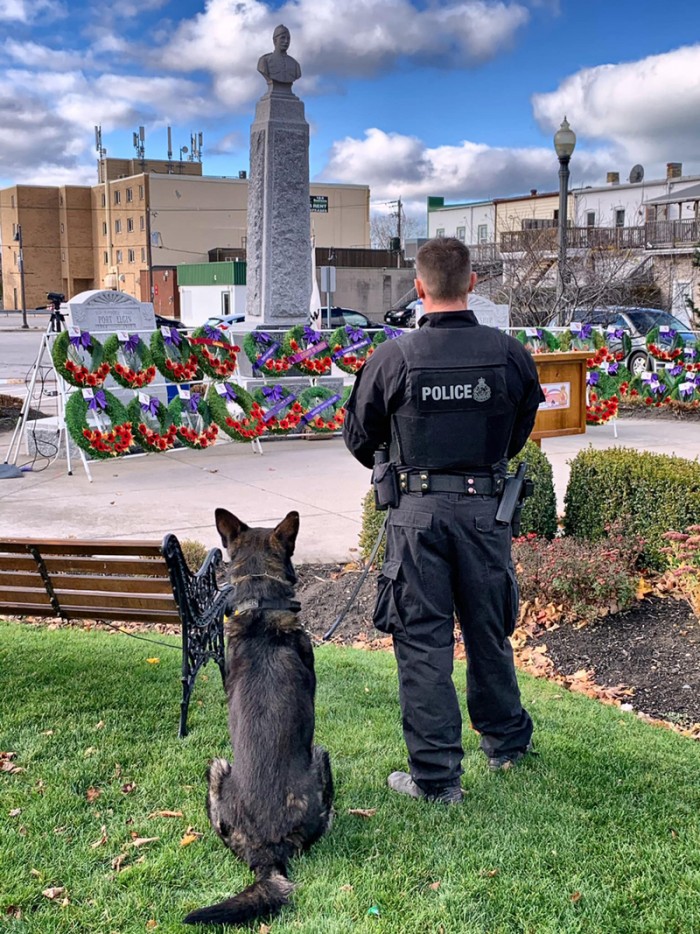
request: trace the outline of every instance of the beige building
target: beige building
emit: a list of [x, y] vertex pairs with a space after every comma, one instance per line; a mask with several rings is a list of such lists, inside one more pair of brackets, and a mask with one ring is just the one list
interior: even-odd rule
[[[94, 186], [16, 186], [0, 191], [0, 234], [3, 246], [2, 268], [5, 308], [21, 308], [21, 288], [18, 244], [14, 239], [19, 225], [22, 232], [26, 305], [29, 309], [45, 305], [47, 291], [62, 292], [67, 298], [89, 288], [115, 288], [146, 301], [155, 294], [155, 272], [187, 263], [208, 262], [210, 251], [220, 248], [246, 249], [248, 179], [201, 176], [201, 163], [105, 159], [100, 164], [100, 183]], [[369, 186], [310, 184], [311, 205], [311, 227], [318, 246], [342, 248], [370, 248]]]

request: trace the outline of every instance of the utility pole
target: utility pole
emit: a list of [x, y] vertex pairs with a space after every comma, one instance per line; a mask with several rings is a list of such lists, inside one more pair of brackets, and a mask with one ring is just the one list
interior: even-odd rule
[[23, 244], [21, 224], [17, 224], [14, 239], [18, 244], [18, 266], [20, 274], [20, 285], [22, 313], [22, 329], [28, 329], [25, 290], [25, 276], [24, 267]]

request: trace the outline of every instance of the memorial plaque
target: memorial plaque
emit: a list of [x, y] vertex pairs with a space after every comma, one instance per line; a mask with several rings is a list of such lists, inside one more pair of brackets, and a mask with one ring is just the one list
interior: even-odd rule
[[91, 290], [77, 294], [64, 306], [68, 309], [67, 325], [78, 327], [91, 333], [105, 332], [110, 333], [123, 332], [152, 331], [156, 328], [153, 304], [149, 302], [142, 302], [127, 293], [110, 290]]

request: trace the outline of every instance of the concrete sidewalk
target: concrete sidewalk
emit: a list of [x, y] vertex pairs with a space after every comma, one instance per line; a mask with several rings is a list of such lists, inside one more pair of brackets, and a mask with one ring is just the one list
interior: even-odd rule
[[[263, 456], [253, 454], [249, 444], [221, 444], [204, 451], [181, 449], [173, 452], [90, 463], [94, 483], [89, 482], [80, 461], [75, 460], [73, 476], [67, 476], [65, 459], [56, 461], [46, 471], [25, 473], [21, 478], [0, 480], [0, 536], [160, 539], [168, 532], [202, 541], [208, 548], [219, 544], [213, 518], [215, 508], [225, 506], [250, 525], [272, 526], [293, 509], [302, 515], [296, 558], [297, 562], [338, 562], [356, 559], [361, 522], [361, 500], [369, 488], [370, 473], [349, 455], [340, 437], [309, 441], [298, 439], [263, 442]], [[620, 420], [617, 440], [611, 424], [591, 429], [584, 435], [545, 439], [543, 449], [552, 463], [560, 513], [569, 473], [568, 463], [581, 448], [629, 447], [695, 459], [700, 455], [700, 423], [652, 419]], [[10, 435], [0, 436], [0, 459], [5, 460]]]

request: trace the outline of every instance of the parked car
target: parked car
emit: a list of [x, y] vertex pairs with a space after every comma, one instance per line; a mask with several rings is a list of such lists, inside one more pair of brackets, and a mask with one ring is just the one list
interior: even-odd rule
[[222, 316], [216, 315], [209, 318], [205, 323], [212, 327], [217, 327], [225, 330], [226, 329], [242, 323], [245, 321], [245, 313], [235, 313], [230, 315]]
[[575, 313], [574, 318], [582, 323], [589, 323], [597, 327], [604, 327], [612, 326], [625, 329], [629, 332], [631, 339], [631, 351], [624, 363], [632, 374], [636, 375], [655, 368], [655, 362], [646, 351], [646, 336], [653, 328], [666, 326], [678, 332], [684, 343], [695, 343], [696, 336], [687, 325], [669, 313], [657, 308], [629, 307], [620, 306]]
[[408, 328], [412, 328], [415, 323], [415, 309], [420, 304], [420, 300], [415, 300], [402, 307], [388, 310], [384, 316], [384, 321], [393, 327]]
[[343, 325], [349, 325], [363, 329], [381, 329], [383, 325], [368, 319], [366, 315], [358, 311], [340, 307], [332, 307], [330, 310], [330, 326], [328, 322], [328, 313], [326, 308], [321, 308], [321, 325], [323, 329], [332, 328], [336, 328]]

